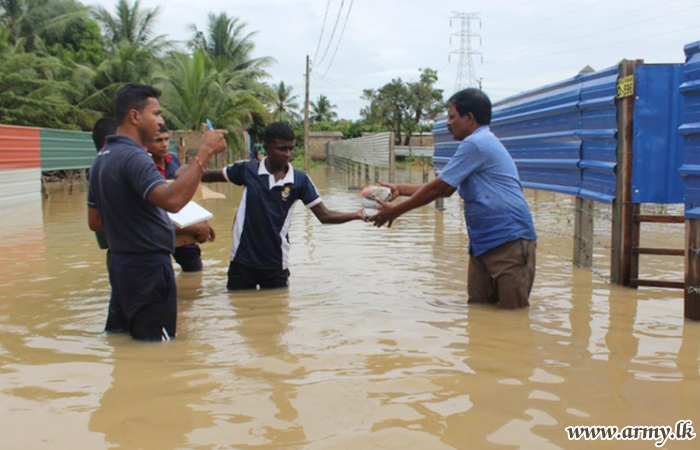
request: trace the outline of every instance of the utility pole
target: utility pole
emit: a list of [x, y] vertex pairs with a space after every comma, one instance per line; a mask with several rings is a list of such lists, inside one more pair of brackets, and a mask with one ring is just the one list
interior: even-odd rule
[[[450, 26], [452, 26], [452, 19], [456, 20], [460, 25], [460, 31], [451, 35], [459, 37], [460, 43], [460, 47], [459, 51], [454, 51], [449, 54], [459, 54], [458, 69], [455, 86], [455, 93], [467, 87], [477, 87], [477, 81], [473, 61], [473, 55], [481, 55], [481, 53], [473, 51], [471, 39], [477, 37], [481, 40], [480, 36], [472, 33], [471, 22], [478, 20], [481, 27], [481, 21], [479, 13], [464, 13], [452, 12]], [[479, 78], [478, 83], [480, 89], [481, 81]]]
[[309, 167], [309, 113], [310, 81], [310, 59], [308, 55], [306, 57], [306, 74], [305, 87], [306, 85], [305, 94], [304, 117], [304, 171], [308, 173]]

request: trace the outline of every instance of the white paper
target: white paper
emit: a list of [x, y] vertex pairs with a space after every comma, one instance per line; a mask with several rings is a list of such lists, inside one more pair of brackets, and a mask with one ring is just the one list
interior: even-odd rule
[[178, 213], [172, 213], [168, 212], [169, 219], [179, 228], [183, 228], [204, 221], [211, 219], [214, 215], [212, 213], [193, 201], [191, 201], [183, 207]]

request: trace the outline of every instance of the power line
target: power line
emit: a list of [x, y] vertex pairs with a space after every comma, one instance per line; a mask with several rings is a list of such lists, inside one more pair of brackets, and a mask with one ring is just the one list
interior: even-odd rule
[[342, 0], [340, 6], [332, 32], [325, 50], [319, 62], [319, 64], [321, 64], [325, 58], [327, 54], [335, 34], [336, 29], [341, 16], [345, 0]]
[[327, 0], [327, 3], [325, 12], [322, 26], [318, 41], [316, 50], [314, 55], [314, 59], [312, 61], [312, 67], [315, 62], [316, 57], [318, 54], [324, 31], [328, 13], [330, 5], [330, 0]]
[[338, 40], [332, 57], [324, 73], [324, 77], [328, 72], [332, 65], [343, 37], [346, 26], [353, 6], [354, 0], [351, 0], [346, 16], [342, 30]]

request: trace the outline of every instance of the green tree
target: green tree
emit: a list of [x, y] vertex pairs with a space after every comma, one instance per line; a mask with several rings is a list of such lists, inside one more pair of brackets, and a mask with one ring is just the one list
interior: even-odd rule
[[69, 36], [69, 27], [77, 22], [84, 21], [88, 15], [88, 9], [76, 0], [0, 0], [0, 26], [8, 30], [7, 40], [11, 43], [19, 43], [28, 51], [34, 51], [42, 40], [60, 40]]
[[214, 63], [204, 51], [196, 50], [192, 56], [181, 53], [174, 53], [166, 60], [164, 72], [158, 80], [158, 86], [162, 88], [164, 94], [161, 100], [166, 120], [174, 128], [194, 130], [199, 129], [202, 123], [208, 118], [218, 127], [231, 131], [227, 137], [230, 143], [240, 147], [240, 138], [236, 130], [242, 130], [252, 123], [252, 113], [262, 114], [266, 111], [252, 91], [236, 88], [226, 84], [227, 78], [222, 76], [214, 67]]
[[66, 129], [77, 129], [84, 113], [68, 101], [76, 93], [70, 82], [61, 78], [61, 74], [66, 73], [66, 68], [58, 58], [22, 52], [20, 46], [9, 44], [9, 29], [2, 29], [0, 33], [0, 123]]
[[299, 119], [297, 96], [292, 94], [293, 88], [285, 85], [283, 81], [280, 81], [277, 85], [273, 85], [274, 93], [274, 104], [272, 110], [272, 116], [275, 121], [286, 121], [293, 122]]
[[112, 49], [108, 58], [101, 63], [94, 69], [83, 66], [82, 70], [87, 75], [85, 79], [91, 81], [84, 86], [86, 93], [78, 105], [105, 114], [113, 114], [113, 100], [117, 90], [125, 84], [129, 82], [151, 84], [154, 78], [154, 74], [159, 65], [159, 61], [150, 49], [139, 47], [123, 40], [119, 45]]
[[102, 6], [98, 6], [94, 11], [94, 16], [102, 26], [106, 39], [116, 48], [122, 46], [124, 42], [130, 43], [138, 50], [147, 49], [156, 54], [171, 47], [172, 43], [166, 39], [165, 35], [154, 36], [154, 27], [160, 8], [142, 9], [139, 0], [135, 0], [132, 6], [125, 0], [118, 0], [114, 16]]
[[223, 12], [219, 14], [209, 13], [207, 30], [206, 34], [198, 29], [195, 24], [190, 25], [190, 29], [195, 33], [190, 42], [191, 46], [206, 53], [214, 62], [214, 67], [220, 72], [236, 72], [245, 71], [250, 79], [259, 80], [269, 75], [263, 69], [275, 60], [270, 57], [262, 57], [256, 58], [252, 56], [255, 46], [252, 39], [258, 32], [252, 32], [246, 33], [247, 24], [237, 17], [231, 17]]
[[332, 105], [328, 99], [325, 95], [320, 95], [316, 102], [311, 102], [311, 110], [310, 120], [315, 123], [320, 122], [330, 122], [337, 118], [337, 113], [333, 110], [338, 106]]
[[427, 122], [434, 119], [445, 107], [442, 97], [442, 91], [433, 87], [437, 79], [437, 72], [431, 69], [421, 69], [421, 75], [418, 82], [405, 83], [399, 78], [394, 80], [378, 89], [365, 89], [362, 98], [370, 101], [370, 105], [361, 110], [361, 115], [367, 123], [373, 125], [380, 124], [388, 130], [394, 132], [396, 144], [409, 144], [411, 134]]

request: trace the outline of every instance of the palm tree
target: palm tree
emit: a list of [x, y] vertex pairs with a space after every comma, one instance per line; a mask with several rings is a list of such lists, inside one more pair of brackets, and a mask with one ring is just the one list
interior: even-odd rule
[[195, 34], [190, 42], [191, 47], [204, 51], [214, 62], [215, 68], [220, 72], [231, 72], [246, 71], [249, 78], [257, 81], [269, 75], [264, 71], [264, 67], [275, 61], [270, 57], [253, 58], [252, 53], [255, 46], [252, 39], [258, 32], [247, 33], [243, 30], [247, 27], [247, 23], [243, 22], [237, 17], [230, 17], [225, 13], [215, 14], [209, 12], [208, 17], [207, 34], [203, 33], [193, 24], [189, 26]]
[[91, 83], [85, 86], [88, 92], [78, 105], [87, 108], [107, 114], [113, 112], [113, 101], [116, 91], [123, 85], [131, 82], [149, 84], [153, 82], [154, 74], [158, 66], [158, 62], [154, 57], [151, 50], [139, 47], [123, 40], [119, 45], [114, 47], [109, 57], [94, 69], [84, 66], [76, 66], [76, 71], [79, 70]]
[[138, 49], [145, 48], [156, 54], [171, 47], [172, 43], [166, 39], [165, 35], [154, 36], [154, 23], [160, 11], [159, 7], [151, 9], [141, 9], [140, 0], [135, 0], [132, 6], [126, 0], [118, 0], [114, 16], [102, 6], [98, 6], [94, 11], [95, 18], [101, 23], [107, 39], [115, 48], [127, 41]]
[[320, 122], [330, 122], [337, 118], [337, 113], [332, 110], [338, 106], [332, 105], [328, 99], [325, 95], [320, 95], [317, 102], [311, 102], [311, 113], [310, 120], [315, 123]]
[[299, 119], [299, 114], [297, 111], [299, 107], [296, 101], [298, 97], [296, 95], [292, 95], [293, 88], [285, 86], [284, 82], [282, 81], [278, 84], [272, 86], [275, 92], [274, 105], [272, 115], [274, 120], [283, 121], [281, 120], [293, 121]]
[[64, 36], [70, 25], [87, 17], [87, 8], [76, 0], [0, 0], [0, 26], [9, 30], [8, 40], [12, 43], [19, 43], [26, 44], [26, 50], [34, 50], [38, 42], [48, 38], [59, 39]]
[[[214, 67], [214, 63], [204, 51], [196, 50], [192, 56], [181, 53], [172, 53], [166, 62], [164, 74], [158, 79], [158, 85], [163, 88], [162, 104], [166, 120], [177, 128], [195, 130], [209, 117], [218, 128], [223, 128], [232, 131], [244, 129], [252, 120], [252, 113], [264, 113], [264, 106], [258, 101], [253, 92], [248, 90], [235, 88], [226, 84], [226, 79]], [[226, 137], [233, 146], [240, 146], [239, 134], [232, 132]]]

